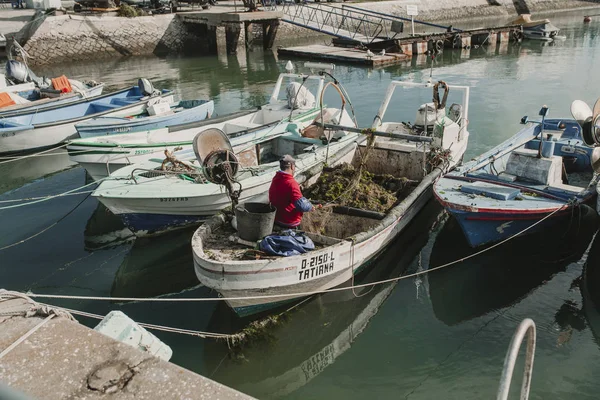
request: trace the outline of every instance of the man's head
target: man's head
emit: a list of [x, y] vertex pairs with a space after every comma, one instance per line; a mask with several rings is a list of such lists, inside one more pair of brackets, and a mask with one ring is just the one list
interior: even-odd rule
[[280, 169], [283, 171], [289, 171], [293, 172], [295, 169], [295, 159], [290, 155], [284, 155], [284, 156], [280, 158], [279, 163], [280, 161]]

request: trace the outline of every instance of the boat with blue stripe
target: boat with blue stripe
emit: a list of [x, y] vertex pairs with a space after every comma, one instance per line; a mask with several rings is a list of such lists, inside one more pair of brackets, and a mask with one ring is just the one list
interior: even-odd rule
[[600, 148], [587, 147], [583, 139], [582, 123], [574, 119], [544, 119], [549, 108], [545, 107], [540, 111], [541, 121], [529, 121], [526, 117], [521, 121], [527, 125], [514, 136], [440, 179], [434, 186], [434, 195], [440, 203], [459, 223], [470, 245], [475, 247], [507, 239], [520, 234], [539, 232], [564, 219], [577, 217], [580, 207], [584, 207], [593, 202], [596, 195], [595, 187], [599, 176], [592, 171], [592, 163], [600, 158]]
[[190, 124], [210, 118], [214, 112], [214, 102], [210, 100], [197, 99], [199, 100], [184, 100], [173, 103], [159, 103], [150, 107], [142, 114], [119, 117], [115, 116], [104, 116], [76, 124], [75, 127], [81, 138], [138, 132], [149, 130], [164, 128], [185, 124]]
[[169, 102], [171, 95], [170, 90], [155, 90], [147, 80], [140, 80], [138, 86], [101, 96], [97, 98], [58, 107], [52, 107], [12, 117], [0, 119], [0, 154], [12, 154], [48, 148], [59, 144], [78, 135], [74, 125], [88, 119], [104, 116], [118, 116], [142, 114], [148, 106], [162, 98]]

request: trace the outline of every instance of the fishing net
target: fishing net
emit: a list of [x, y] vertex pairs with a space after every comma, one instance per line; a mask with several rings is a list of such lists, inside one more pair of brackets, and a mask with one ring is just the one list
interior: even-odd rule
[[316, 199], [329, 205], [340, 205], [367, 210], [379, 212], [386, 212], [393, 206], [397, 199], [395, 192], [396, 185], [393, 184], [399, 180], [391, 176], [376, 176], [365, 170], [358, 175], [359, 171], [351, 165], [345, 164], [338, 167], [324, 170], [318, 181], [306, 191], [305, 196], [312, 199]]

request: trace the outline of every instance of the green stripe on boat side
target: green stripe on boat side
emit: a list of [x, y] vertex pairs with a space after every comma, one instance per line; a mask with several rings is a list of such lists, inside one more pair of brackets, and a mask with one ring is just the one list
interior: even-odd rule
[[[77, 141], [69, 143], [74, 146], [90, 147], [119, 148], [152, 148], [169, 146], [192, 145], [192, 141], [176, 142], [165, 142], [153, 144], [124, 144], [110, 143], [88, 142]], [[318, 108], [314, 108], [304, 113], [299, 115], [291, 121], [305, 122], [314, 118], [314, 114], [321, 110]], [[78, 151], [77, 149], [71, 149], [68, 151]], [[82, 155], [87, 153], [78, 153]], [[116, 153], [115, 151], [110, 153]], [[94, 153], [88, 153], [91, 154], [96, 154]], [[96, 153], [100, 154], [104, 153]]]
[[68, 154], [73, 156], [88, 155], [110, 154], [131, 154], [131, 152], [129, 151], [110, 151], [92, 150], [86, 151], [74, 149], [70, 150], [68, 150]]
[[[107, 143], [89, 142], [85, 142], [69, 143], [73, 146], [92, 147], [117, 148], [129, 149], [132, 148], [151, 148], [171, 146], [192, 145], [192, 141], [186, 141], [184, 142], [166, 142], [151, 144], [148, 143], [144, 144], [125, 144]], [[72, 151], [76, 152], [81, 150], [73, 149], [68, 149], [68, 151]]]

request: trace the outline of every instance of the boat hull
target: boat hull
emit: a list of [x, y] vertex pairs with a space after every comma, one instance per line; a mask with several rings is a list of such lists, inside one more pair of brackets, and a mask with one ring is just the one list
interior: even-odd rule
[[472, 212], [456, 209], [449, 205], [444, 206], [458, 222], [468, 242], [471, 247], [476, 247], [504, 240], [514, 236], [527, 229], [528, 230], [520, 235], [542, 232], [549, 227], [559, 223], [567, 222], [575, 216], [576, 207], [569, 206], [559, 212], [560, 207], [550, 209], [546, 211], [514, 210], [499, 210], [495, 212]]
[[60, 97], [53, 99], [45, 99], [29, 102], [29, 103], [11, 106], [0, 109], [0, 116], [4, 117], [8, 117], [37, 111], [52, 107], [59, 107], [80, 101], [84, 99], [88, 99], [102, 95], [104, 85], [103, 83], [88, 89], [83, 93], [74, 93], [72, 96]]
[[[231, 200], [225, 188], [220, 185], [209, 183], [200, 184], [192, 180], [183, 180], [165, 176], [160, 178], [152, 177], [151, 182], [139, 180], [139, 184], [128, 181], [110, 179], [103, 182], [93, 195], [99, 199], [111, 212], [121, 216], [125, 225], [138, 235], [145, 235], [164, 231], [197, 222], [231, 206]], [[333, 144], [328, 148], [324, 146], [315, 152], [314, 156], [305, 157], [297, 163], [297, 175], [301, 176], [327, 160], [336, 157], [352, 159], [351, 154], [356, 147], [353, 135]], [[250, 176], [240, 182], [243, 188], [239, 199], [240, 203], [262, 197], [267, 193], [277, 169], [275, 163], [265, 172], [256, 176]]]
[[[0, 129], [0, 154], [15, 154], [32, 151], [37, 151], [55, 146], [67, 140], [79, 137], [75, 125], [77, 122], [96, 117], [93, 113], [92, 115], [81, 117], [74, 120], [68, 120], [63, 122], [59, 121], [55, 123], [37, 125], [32, 125], [24, 129], [20, 128], [14, 129], [6, 128]], [[121, 107], [110, 112], [106, 115], [124, 113], [141, 112], [146, 109], [147, 105], [145, 101], [133, 105]]]
[[198, 122], [209, 118], [214, 112], [214, 102], [208, 101], [199, 106], [164, 116], [152, 116], [134, 119], [120, 118], [112, 120], [108, 117], [105, 122], [101, 119], [90, 120], [76, 125], [76, 128], [81, 138], [87, 138], [99, 136], [138, 132], [143, 131], [163, 128], [175, 125], [188, 124]]
[[[240, 316], [247, 316], [259, 313], [305, 297], [306, 293], [323, 291], [339, 286], [369, 266], [405, 228], [432, 197], [432, 183], [440, 174], [439, 170], [435, 170], [426, 177], [405, 200], [395, 207], [382, 223], [370, 231], [355, 235], [354, 240], [344, 240], [338, 244], [297, 256], [279, 258], [269, 263], [267, 268], [262, 264], [244, 264], [244, 262], [227, 264], [212, 263], [198, 254], [194, 243], [197, 243], [204, 229], [210, 229], [211, 222], [223, 217], [219, 215], [206, 223], [197, 230], [192, 241], [194, 252], [194, 266], [197, 277], [205, 286], [215, 289], [225, 298], [239, 298], [225, 301]], [[278, 297], [260, 297], [269, 295]]]

